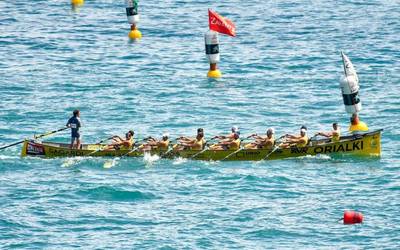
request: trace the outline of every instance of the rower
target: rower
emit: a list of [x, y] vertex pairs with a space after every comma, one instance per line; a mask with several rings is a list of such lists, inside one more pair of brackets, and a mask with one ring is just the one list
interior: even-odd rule
[[239, 134], [240, 133], [233, 133], [233, 138], [229, 138], [223, 139], [219, 142], [216, 144], [210, 146], [210, 150], [237, 150], [240, 148], [241, 140]]
[[79, 131], [80, 127], [81, 127], [80, 112], [79, 110], [74, 110], [73, 112], [73, 116], [69, 119], [66, 125], [69, 128], [71, 128], [71, 139], [70, 148], [72, 149], [74, 145], [75, 140], [76, 142], [76, 149], [79, 149], [81, 144], [81, 135]]
[[156, 149], [158, 149], [164, 151], [168, 150], [169, 144], [169, 135], [168, 133], [164, 133], [161, 140], [157, 140], [151, 137], [147, 140], [147, 143], [140, 146], [139, 148], [143, 151], [150, 151]]
[[231, 133], [227, 135], [221, 135], [215, 136], [210, 140], [217, 139], [221, 140], [226, 139], [232, 139], [234, 138], [234, 134], [237, 133], [239, 136], [240, 134], [239, 127], [237, 126], [233, 126], [231, 129]]
[[332, 142], [338, 142], [340, 140], [341, 130], [340, 132], [340, 127], [337, 123], [333, 123], [332, 126], [333, 130], [328, 132], [319, 132], [315, 134], [315, 136], [319, 136], [318, 135], [326, 137], [331, 139]]
[[112, 137], [113, 142], [107, 146], [104, 150], [127, 150], [131, 149], [134, 144], [134, 140], [133, 135], [134, 137], [134, 131], [130, 130], [125, 134], [125, 139], [121, 138], [120, 136], [116, 135]]
[[351, 125], [350, 123], [349, 130], [351, 133], [355, 133], [361, 131], [367, 131], [369, 130], [367, 124], [361, 121], [360, 120], [357, 114], [358, 113], [353, 113], [352, 117], [350, 119]]
[[254, 134], [250, 136], [255, 139], [255, 141], [247, 144], [243, 147], [246, 149], [269, 149], [273, 148], [275, 141], [275, 140], [274, 136], [275, 132], [274, 128], [268, 128], [268, 130], [266, 132], [266, 136], [265, 136]]
[[182, 136], [178, 138], [179, 141], [186, 142], [194, 141], [199, 133], [203, 133], [204, 136], [204, 130], [203, 128], [199, 128], [197, 129], [197, 133], [196, 137], [192, 138], [194, 137], [190, 137]]
[[196, 138], [192, 139], [188, 137], [182, 137], [178, 138], [178, 144], [175, 144], [173, 148], [175, 151], [186, 150], [201, 150], [205, 147], [204, 130], [201, 128], [200, 127], [197, 131], [197, 133]]
[[281, 146], [281, 147], [286, 148], [291, 146], [302, 147], [306, 147], [308, 143], [309, 139], [307, 135], [307, 128], [304, 126], [303, 125], [300, 129], [300, 135], [294, 135], [286, 134], [285, 137], [285, 141]]

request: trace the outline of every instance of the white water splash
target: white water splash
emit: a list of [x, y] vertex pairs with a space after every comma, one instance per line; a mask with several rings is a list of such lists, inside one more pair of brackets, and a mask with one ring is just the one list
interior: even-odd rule
[[68, 159], [64, 160], [61, 166], [62, 167], [66, 168], [71, 167], [79, 162], [79, 159], [73, 158], [66, 158]]
[[179, 165], [188, 161], [186, 160], [188, 159], [179, 157], [177, 158], [173, 161], [173, 165]]
[[149, 153], [145, 153], [143, 159], [144, 163], [145, 161], [146, 166], [150, 166], [155, 162], [159, 160], [161, 158], [157, 155], [152, 155]]
[[4, 155], [0, 155], [0, 160], [13, 159], [19, 158], [19, 156], [14, 156]]
[[117, 165], [119, 161], [120, 158], [113, 158], [112, 160], [110, 159], [111, 160], [106, 160], [104, 164], [103, 163], [103, 168], [108, 169], [113, 167]]

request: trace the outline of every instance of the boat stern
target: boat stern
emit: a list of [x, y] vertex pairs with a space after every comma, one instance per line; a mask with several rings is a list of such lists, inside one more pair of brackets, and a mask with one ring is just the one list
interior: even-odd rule
[[22, 146], [21, 155], [21, 157], [26, 157], [27, 155], [28, 140], [25, 140]]

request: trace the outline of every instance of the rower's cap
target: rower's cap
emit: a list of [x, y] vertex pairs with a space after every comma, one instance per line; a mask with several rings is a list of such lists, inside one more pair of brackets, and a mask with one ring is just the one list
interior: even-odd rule
[[168, 137], [169, 137], [169, 133], [163, 133], [162, 136], [163, 138]]
[[134, 135], [134, 131], [133, 130], [129, 130], [128, 133], [129, 133], [133, 136]]
[[307, 129], [301, 128], [300, 132], [307, 133]]
[[198, 128], [197, 130], [198, 134], [200, 132], [204, 132], [204, 129], [202, 128]]
[[239, 127], [238, 126], [234, 126], [230, 129], [234, 132], [235, 132], [239, 131]]
[[303, 125], [302, 124], [301, 129], [307, 130], [307, 127]]
[[275, 134], [275, 129], [271, 127], [272, 128], [268, 128], [267, 133]]

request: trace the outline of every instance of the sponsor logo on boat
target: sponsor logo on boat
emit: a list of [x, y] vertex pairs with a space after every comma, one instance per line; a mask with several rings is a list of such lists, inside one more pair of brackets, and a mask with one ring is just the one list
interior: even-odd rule
[[347, 142], [346, 144], [332, 145], [318, 146], [314, 148], [314, 152], [315, 154], [328, 153], [332, 153], [347, 152], [352, 151], [363, 150], [363, 141], [357, 141], [353, 142]]
[[71, 150], [57, 149], [49, 148], [48, 152], [50, 156], [84, 156], [84, 152], [83, 151]]
[[26, 153], [29, 155], [44, 155], [44, 147], [41, 145], [36, 144], [32, 143], [28, 143], [27, 146]]
[[237, 153], [236, 152], [236, 157], [240, 158], [248, 156], [256, 156], [260, 154], [262, 152], [258, 151], [245, 151], [243, 150], [241, 151]]
[[291, 150], [292, 155], [294, 153], [299, 154], [297, 153], [301, 153], [306, 154], [308, 150], [308, 147], [299, 148], [295, 147], [292, 147]]

